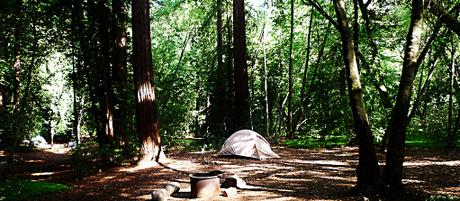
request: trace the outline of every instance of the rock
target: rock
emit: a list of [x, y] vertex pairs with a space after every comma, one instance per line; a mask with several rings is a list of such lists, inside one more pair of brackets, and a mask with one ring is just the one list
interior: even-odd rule
[[229, 188], [225, 190], [224, 189], [223, 196], [225, 197], [229, 197], [234, 195], [237, 194], [237, 189], [235, 187], [231, 187]]
[[152, 196], [152, 201], [167, 201], [167, 196], [168, 198], [167, 191], [166, 189], [159, 189], [161, 190], [157, 190], [153, 191]]
[[247, 186], [245, 181], [238, 176], [236, 174], [226, 179], [221, 185], [222, 188], [227, 188], [232, 187], [243, 188]]
[[180, 190], [180, 184], [177, 182], [172, 182], [167, 184], [163, 187], [166, 191], [166, 195], [169, 196], [176, 192]]

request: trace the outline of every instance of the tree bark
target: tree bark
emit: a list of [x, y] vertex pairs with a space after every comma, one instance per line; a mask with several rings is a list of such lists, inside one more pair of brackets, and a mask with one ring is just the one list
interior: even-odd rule
[[115, 89], [119, 93], [115, 100], [118, 105], [118, 109], [113, 111], [115, 116], [114, 123], [116, 126], [114, 128], [114, 134], [121, 142], [121, 144], [127, 144], [127, 118], [128, 104], [127, 83], [128, 77], [127, 66], [126, 27], [126, 15], [125, 4], [124, 0], [113, 0], [113, 10], [115, 15], [114, 24], [115, 29], [113, 61], [113, 78]]
[[405, 50], [402, 73], [395, 106], [393, 112], [389, 125], [390, 129], [388, 137], [388, 149], [386, 157], [386, 163], [382, 177], [388, 186], [396, 192], [402, 190], [402, 178], [404, 155], [406, 132], [407, 125], [405, 124], [410, 106], [413, 84], [418, 69], [417, 60], [422, 33], [423, 11], [423, 0], [413, 0], [412, 7], [411, 21]]
[[[25, 111], [27, 107], [28, 99], [32, 78], [32, 71], [35, 64], [36, 55], [38, 43], [36, 28], [36, 18], [33, 12], [31, 16], [32, 20], [32, 28], [33, 42], [32, 57], [27, 72], [28, 74], [26, 86], [24, 94], [21, 100], [20, 107], [16, 110], [20, 112], [19, 113], [18, 117], [15, 122], [15, 126], [13, 136], [14, 134], [14, 141], [11, 147], [6, 166], [1, 175], [0, 182], [0, 187], [3, 187], [9, 173], [11, 166], [14, 161], [13, 159], [16, 147], [18, 143], [20, 138], [20, 134], [22, 131], [22, 123], [25, 115]], [[32, 0], [32, 6], [31, 10], [35, 9], [36, 2]], [[22, 4], [21, 0], [18, 2]], [[19, 102], [17, 106], [19, 107]], [[15, 62], [16, 65], [16, 59]], [[18, 100], [19, 101], [19, 97]]]
[[456, 132], [452, 130], [453, 106], [454, 81], [455, 69], [455, 56], [456, 52], [455, 43], [453, 38], [451, 38], [451, 67], [449, 73], [449, 82], [450, 80], [449, 89], [449, 98], [448, 115], [447, 136], [447, 143], [446, 147], [449, 148], [455, 148], [457, 139], [456, 140], [455, 134]]
[[365, 195], [373, 195], [377, 189], [380, 174], [378, 164], [373, 145], [373, 139], [364, 103], [362, 88], [360, 83], [356, 57], [355, 54], [353, 40], [346, 15], [344, 4], [343, 0], [334, 0], [334, 4], [338, 19], [338, 26], [341, 36], [343, 52], [343, 56], [346, 68], [348, 88], [351, 109], [353, 114], [354, 124], [354, 131], [357, 136], [359, 147], [359, 163], [357, 169], [357, 177], [358, 181], [353, 192], [357, 193], [361, 193]]
[[100, 0], [100, 8], [101, 8], [99, 17], [100, 21], [99, 28], [100, 49], [101, 53], [102, 63], [100, 72], [102, 75], [103, 82], [100, 89], [100, 96], [101, 116], [102, 129], [105, 135], [100, 137], [104, 140], [100, 141], [104, 144], [112, 145], [114, 136], [113, 131], [113, 105], [112, 98], [113, 94], [112, 89], [110, 71], [111, 73], [110, 64], [110, 57], [109, 53], [110, 49], [109, 34], [109, 19], [108, 12], [109, 12], [107, 0]]
[[246, 128], [249, 124], [250, 109], [249, 100], [249, 94], [248, 77], [246, 55], [246, 48], [245, 19], [244, 0], [234, 0], [233, 8], [234, 20], [233, 28], [234, 30], [234, 69], [235, 91], [235, 113], [236, 129]]
[[288, 98], [288, 105], [287, 126], [287, 136], [291, 138], [293, 137], [292, 128], [292, 109], [293, 89], [293, 80], [292, 76], [293, 72], [293, 56], [294, 58], [293, 49], [294, 28], [294, 4], [295, 0], [291, 0], [291, 9], [290, 30], [290, 40], [289, 38], [290, 46], [289, 68], [288, 77], [289, 77], [288, 84], [288, 89], [289, 93]]
[[453, 31], [459, 36], [460, 36], [460, 22], [453, 16], [448, 12], [438, 5], [437, 1], [435, 0], [429, 0], [429, 2], [425, 2], [425, 4], [424, 4], [427, 8], [427, 10], [436, 16], [440, 18], [441, 22], [447, 26], [447, 27]]
[[301, 124], [301, 120], [304, 115], [305, 107], [303, 103], [305, 98], [305, 91], [307, 80], [308, 71], [310, 62], [310, 52], [313, 51], [309, 48], [311, 48], [311, 35], [313, 19], [315, 18], [315, 10], [311, 10], [309, 25], [307, 39], [307, 51], [305, 59], [305, 65], [303, 74], [302, 79], [302, 83], [300, 95], [301, 104], [300, 108], [300, 112], [296, 121], [295, 132], [298, 132], [298, 130]]
[[[226, 3], [227, 9], [227, 34], [228, 38], [227, 47], [227, 75], [228, 91], [227, 93], [228, 97], [235, 97], [234, 96], [234, 90], [233, 83], [234, 81], [232, 68], [233, 70], [233, 61], [234, 55], [232, 55], [232, 38], [232, 18], [230, 6], [230, 1], [227, 1], [227, 5]], [[231, 100], [230, 98], [226, 98], [225, 100], [225, 104], [229, 106], [232, 105]], [[228, 111], [226, 111], [226, 115], [230, 115], [231, 111], [232, 111], [230, 106]]]
[[160, 138], [155, 93], [152, 58], [150, 31], [149, 0], [133, 0], [132, 5], [133, 16], [132, 20], [133, 26], [133, 59], [134, 77], [136, 96], [136, 104], [138, 131], [139, 138], [141, 146], [140, 153], [139, 164], [149, 163], [154, 161], [159, 162], [164, 156], [161, 149], [161, 142]]

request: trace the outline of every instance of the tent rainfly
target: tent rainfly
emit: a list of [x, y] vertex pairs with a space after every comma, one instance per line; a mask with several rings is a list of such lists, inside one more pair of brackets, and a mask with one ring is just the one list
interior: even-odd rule
[[255, 131], [249, 130], [240, 130], [231, 135], [225, 142], [222, 146], [217, 156], [230, 156], [234, 155], [252, 158], [263, 160], [269, 158], [281, 158], [277, 154], [273, 152], [268, 141]]

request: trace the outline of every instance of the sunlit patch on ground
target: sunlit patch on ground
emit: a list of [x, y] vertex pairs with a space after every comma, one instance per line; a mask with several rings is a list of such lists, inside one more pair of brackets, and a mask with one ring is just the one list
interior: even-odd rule
[[446, 161], [440, 162], [432, 161], [414, 162], [404, 162], [403, 166], [429, 166], [433, 165], [448, 166], [460, 166], [460, 160], [457, 160], [453, 161]]
[[42, 160], [23, 160], [24, 162], [29, 163], [43, 163], [46, 161]]
[[51, 175], [55, 173], [53, 172], [41, 172], [37, 173], [33, 173], [30, 175], [34, 176], [38, 176]]

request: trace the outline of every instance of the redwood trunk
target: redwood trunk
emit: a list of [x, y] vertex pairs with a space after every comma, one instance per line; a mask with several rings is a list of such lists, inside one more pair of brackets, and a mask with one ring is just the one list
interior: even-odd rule
[[248, 77], [246, 55], [246, 42], [245, 27], [244, 0], [234, 0], [233, 10], [234, 14], [234, 22], [233, 26], [234, 32], [234, 68], [235, 90], [235, 120], [237, 124], [237, 129], [243, 128], [247, 126], [249, 122], [249, 114], [250, 110], [249, 99], [249, 94]]
[[161, 152], [159, 129], [154, 84], [154, 75], [152, 63], [152, 58], [150, 32], [149, 0], [133, 0], [132, 6], [133, 14], [133, 58], [134, 78], [136, 94], [136, 104], [138, 132], [141, 147], [140, 154], [139, 163], [159, 161]]
[[126, 131], [128, 103], [127, 102], [127, 58], [126, 35], [126, 17], [125, 4], [124, 0], [113, 0], [113, 9], [116, 16], [115, 22], [114, 26], [116, 27], [114, 46], [113, 63], [114, 61], [113, 70], [113, 76], [115, 84], [115, 89], [118, 93], [118, 97], [116, 97], [116, 101], [119, 109], [114, 111], [116, 119], [114, 120], [116, 126], [114, 131], [116, 136], [121, 140], [122, 144], [125, 144], [127, 141], [127, 131]]

